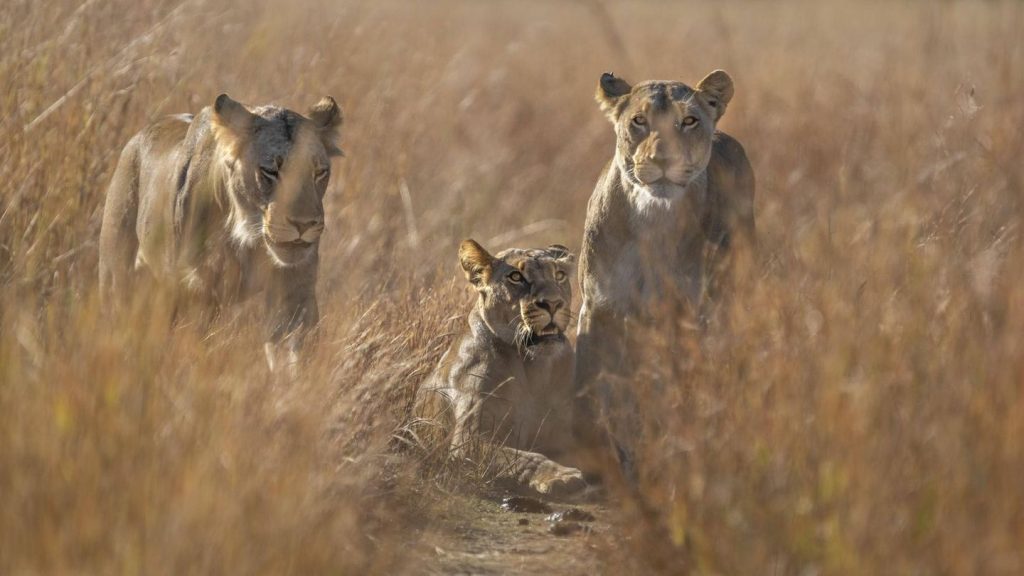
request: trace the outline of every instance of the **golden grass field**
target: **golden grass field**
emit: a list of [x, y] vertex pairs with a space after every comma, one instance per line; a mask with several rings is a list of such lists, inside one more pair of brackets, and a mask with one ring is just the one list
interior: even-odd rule
[[[437, 528], [421, 495], [435, 489], [435, 471], [390, 453], [391, 435], [406, 420], [413, 393], [444, 349], [473, 300], [455, 266], [458, 241], [472, 236], [491, 249], [561, 243], [578, 250], [588, 197], [615, 140], [592, 95], [604, 70], [634, 81], [657, 77], [695, 82], [715, 67], [729, 70], [738, 90], [720, 127], [742, 141], [757, 173], [758, 270], [735, 291], [729, 329], [706, 337], [668, 330], [652, 342], [649, 364], [635, 379], [649, 434], [643, 447], [639, 498], [613, 498], [613, 532], [589, 548], [608, 573], [853, 575], [1024, 574], [1024, 342], [1024, 4], [1017, 2], [807, 2], [391, 1], [5, 0], [0, 7], [0, 541], [0, 574], [378, 574], [427, 572], [430, 552], [416, 542]], [[100, 314], [97, 295], [97, 241], [105, 191], [121, 149], [133, 133], [163, 114], [199, 111], [223, 91], [248, 104], [276, 103], [302, 111], [329, 93], [344, 109], [343, 149], [329, 188], [320, 280], [321, 329], [302, 379], [286, 384], [268, 375], [250, 304], [206, 331], [174, 322], [158, 294], [145, 294], [113, 325]], [[579, 572], [539, 560], [537, 572]]]

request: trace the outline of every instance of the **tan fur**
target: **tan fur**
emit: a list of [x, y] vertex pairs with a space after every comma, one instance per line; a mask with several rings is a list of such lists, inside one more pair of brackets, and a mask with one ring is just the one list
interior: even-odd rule
[[224, 95], [198, 114], [163, 118], [136, 134], [124, 148], [107, 194], [100, 237], [100, 286], [105, 308], [114, 308], [131, 296], [134, 281], [141, 273], [176, 293], [215, 309], [259, 292], [265, 294], [268, 362], [275, 364], [277, 344], [284, 343], [292, 361], [306, 333], [318, 322], [316, 287], [319, 238], [324, 226], [322, 198], [329, 179], [330, 157], [341, 154], [335, 143], [341, 122], [340, 110], [330, 97], [311, 108], [309, 119], [289, 110], [268, 106], [252, 110]]
[[[692, 88], [680, 82], [647, 81], [634, 87], [608, 73], [601, 77], [596, 94], [597, 102], [616, 128], [616, 153], [606, 166], [589, 201], [580, 262], [580, 279], [583, 300], [578, 328], [575, 386], [579, 397], [574, 416], [574, 431], [585, 445], [597, 442], [597, 421], [608, 421], [611, 382], [629, 374], [632, 355], [625, 347], [627, 323], [644, 323], [667, 310], [688, 309], [697, 314], [706, 304], [709, 288], [709, 267], [720, 267], [736, 246], [751, 247], [754, 239], [754, 175], [741, 144], [715, 127], [735, 93], [732, 80], [725, 72], [717, 69]], [[631, 459], [630, 450], [616, 439], [620, 459]]]
[[571, 276], [575, 267], [575, 257], [560, 245], [540, 250], [509, 249], [493, 257], [477, 243], [467, 239], [459, 249], [459, 262], [467, 278], [479, 294], [465, 330], [455, 341], [417, 395], [416, 412], [426, 422], [447, 424], [450, 434], [450, 452], [453, 457], [477, 460], [492, 458], [499, 477], [512, 480], [541, 493], [570, 492], [584, 486], [579, 470], [559, 464], [550, 458], [566, 452], [571, 441], [569, 418], [572, 402], [572, 350], [564, 334], [571, 317]]

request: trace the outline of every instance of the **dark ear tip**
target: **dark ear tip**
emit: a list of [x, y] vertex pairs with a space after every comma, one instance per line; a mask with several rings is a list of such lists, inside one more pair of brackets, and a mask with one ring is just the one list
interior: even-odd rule
[[332, 96], [327, 95], [323, 97], [314, 105], [308, 110], [308, 116], [322, 127], [331, 128], [339, 126], [342, 121], [342, 111]]
[[632, 89], [628, 82], [620, 78], [616, 77], [610, 72], [606, 72], [602, 74], [599, 84], [599, 86], [606, 96], [616, 98], [629, 94]]
[[216, 112], [221, 112], [226, 104], [230, 101], [230, 97], [225, 93], [221, 93], [215, 100], [214, 108]]
[[548, 254], [552, 257], [560, 260], [569, 259], [574, 260], [575, 256], [566, 246], [559, 244], [552, 244], [547, 249]]

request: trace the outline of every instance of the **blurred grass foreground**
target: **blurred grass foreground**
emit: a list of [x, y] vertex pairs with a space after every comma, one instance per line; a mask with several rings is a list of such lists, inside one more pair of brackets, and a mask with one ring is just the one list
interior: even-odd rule
[[[414, 574], [430, 569], [418, 539], [436, 526], [418, 495], [438, 482], [419, 462], [388, 457], [392, 434], [404, 423], [414, 393], [461, 324], [471, 301], [454, 266], [458, 240], [472, 236], [488, 246], [580, 244], [586, 201], [615, 140], [592, 97], [600, 73], [695, 82], [713, 68], [728, 69], [737, 93], [720, 125], [744, 144], [756, 170], [760, 251], [754, 280], [736, 288], [731, 326], [711, 347], [668, 332], [651, 341], [651, 362], [635, 377], [647, 432], [638, 499], [613, 500], [614, 532], [590, 547], [608, 573], [1002, 575], [1024, 574], [1024, 271], [1021, 226], [1024, 209], [1024, 4], [1017, 2], [801, 2], [397, 1], [7, 0], [0, 5], [0, 535], [0, 574]], [[114, 323], [98, 313], [96, 244], [105, 191], [122, 146], [145, 124], [164, 114], [199, 111], [223, 91], [248, 104], [276, 103], [299, 110], [329, 93], [344, 109], [343, 148], [326, 198], [327, 224], [321, 247], [321, 329], [302, 379], [285, 384], [267, 375], [260, 340], [244, 305], [206, 331], [174, 322], [161, 298], [144, 294]]]

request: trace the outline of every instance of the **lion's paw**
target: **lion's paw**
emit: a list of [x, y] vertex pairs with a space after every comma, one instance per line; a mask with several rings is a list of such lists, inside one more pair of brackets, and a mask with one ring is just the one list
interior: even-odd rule
[[537, 469], [529, 483], [531, 488], [542, 494], [557, 495], [566, 495], [575, 493], [583, 489], [586, 485], [581, 471], [575, 468], [566, 467], [549, 461]]

